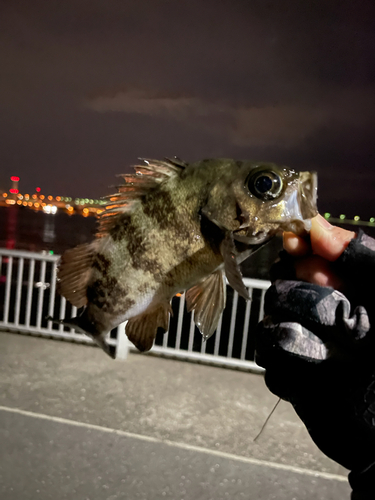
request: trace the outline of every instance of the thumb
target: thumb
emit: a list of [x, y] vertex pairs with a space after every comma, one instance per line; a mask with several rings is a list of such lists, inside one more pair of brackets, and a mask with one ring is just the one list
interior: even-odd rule
[[351, 240], [356, 236], [356, 232], [349, 231], [336, 226], [332, 226], [327, 220], [320, 215], [318, 215], [312, 219], [312, 227], [310, 233], [311, 244], [313, 253], [320, 256], [329, 261], [334, 261], [341, 255], [348, 245]]

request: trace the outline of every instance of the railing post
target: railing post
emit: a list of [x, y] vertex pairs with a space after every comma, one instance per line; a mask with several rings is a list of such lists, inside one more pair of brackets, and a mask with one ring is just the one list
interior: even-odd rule
[[115, 359], [118, 360], [123, 360], [127, 359], [129, 348], [129, 341], [127, 336], [125, 332], [125, 327], [127, 322], [124, 322], [119, 325], [117, 329], [116, 350], [116, 354]]

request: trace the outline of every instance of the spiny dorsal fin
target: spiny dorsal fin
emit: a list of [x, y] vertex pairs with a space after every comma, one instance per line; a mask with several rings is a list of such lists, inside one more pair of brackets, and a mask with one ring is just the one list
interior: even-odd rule
[[57, 289], [61, 295], [65, 297], [72, 305], [78, 308], [85, 306], [87, 303], [86, 291], [88, 282], [90, 278], [92, 265], [96, 251], [96, 241], [89, 244], [83, 244], [71, 249], [65, 251], [61, 258], [58, 268], [57, 277]]
[[134, 165], [135, 174], [118, 174], [124, 180], [124, 184], [116, 185], [118, 192], [105, 197], [106, 203], [105, 210], [99, 215], [99, 230], [96, 236], [101, 237], [107, 234], [116, 222], [117, 217], [132, 211], [134, 206], [146, 193], [155, 188], [168, 178], [178, 174], [187, 165], [178, 158], [172, 160], [167, 159], [162, 161], [147, 159], [143, 159], [144, 165]]
[[206, 278], [205, 280], [199, 283], [188, 290], [185, 295], [188, 312], [194, 310], [194, 321], [206, 341], [216, 330], [220, 316], [225, 306], [226, 300], [226, 286], [225, 277], [223, 271], [217, 270]]

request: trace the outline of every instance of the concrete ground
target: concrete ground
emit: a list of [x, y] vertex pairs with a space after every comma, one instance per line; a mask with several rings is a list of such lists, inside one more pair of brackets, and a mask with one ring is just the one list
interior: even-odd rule
[[237, 371], [131, 353], [125, 362], [110, 360], [97, 348], [69, 343], [0, 332], [0, 499], [5, 500], [106, 500], [125, 499], [220, 500], [224, 499], [297, 500], [345, 500], [351, 497], [345, 470], [319, 452], [287, 402], [280, 404], [260, 438], [253, 441], [277, 399], [265, 389], [263, 376]]

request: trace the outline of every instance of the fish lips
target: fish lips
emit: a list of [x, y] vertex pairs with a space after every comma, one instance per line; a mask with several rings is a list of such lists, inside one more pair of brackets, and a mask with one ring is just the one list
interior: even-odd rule
[[298, 185], [297, 190], [294, 186], [287, 190], [285, 195], [283, 215], [280, 226], [280, 229], [293, 232], [297, 235], [302, 236], [309, 232], [311, 228], [311, 218], [315, 217], [318, 213], [317, 206], [317, 176], [316, 172], [301, 172], [297, 181]]
[[307, 172], [301, 172], [299, 177], [300, 181], [298, 192], [298, 204], [300, 208], [303, 220], [310, 219], [318, 214], [317, 205], [317, 185], [318, 187], [317, 172]]

